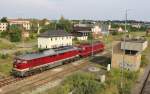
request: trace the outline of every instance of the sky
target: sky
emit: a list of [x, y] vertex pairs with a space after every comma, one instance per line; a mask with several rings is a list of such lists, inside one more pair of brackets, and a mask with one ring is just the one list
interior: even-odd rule
[[125, 11], [127, 8], [128, 12], [128, 19], [133, 20], [146, 21], [150, 21], [150, 0], [0, 0], [0, 18], [6, 16], [4, 17], [13, 18], [38, 18], [43, 19], [41, 18], [55, 19], [59, 19], [61, 15], [68, 19], [84, 19], [103, 20], [124, 20], [125, 18]]

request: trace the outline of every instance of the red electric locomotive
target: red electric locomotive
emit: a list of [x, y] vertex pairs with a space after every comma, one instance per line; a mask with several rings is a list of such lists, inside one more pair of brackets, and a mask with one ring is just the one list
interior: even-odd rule
[[34, 74], [36, 72], [45, 70], [56, 66], [61, 65], [66, 62], [67, 62], [71, 59], [74, 59], [79, 57], [79, 55], [78, 48], [74, 47], [64, 47], [62, 48], [56, 49], [44, 50], [46, 51], [31, 54], [21, 55], [16, 57], [14, 63], [13, 74], [17, 76], [27, 76], [31, 74]]
[[100, 52], [102, 52], [104, 49], [104, 44], [100, 42], [96, 42], [98, 43], [90, 44], [92, 45], [86, 44], [80, 45], [78, 48], [82, 49], [79, 51], [79, 55], [82, 57], [86, 57], [92, 54], [93, 53], [94, 54]]
[[78, 47], [67, 46], [65, 47], [54, 49], [47, 50], [40, 52], [29, 54], [21, 55], [16, 57], [14, 62], [13, 64], [13, 68], [12, 73], [16, 76], [22, 77], [31, 75], [32, 74], [46, 70], [51, 68], [54, 67], [64, 64], [77, 59], [81, 57], [85, 57], [93, 53], [96, 53], [104, 50], [104, 46], [103, 43], [99, 42], [101, 43], [94, 43], [93, 45], [87, 44], [81, 45]]

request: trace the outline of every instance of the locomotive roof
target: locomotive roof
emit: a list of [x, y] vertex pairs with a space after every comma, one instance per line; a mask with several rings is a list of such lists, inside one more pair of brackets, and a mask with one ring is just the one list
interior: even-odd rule
[[76, 50], [79, 48], [71, 46], [65, 46], [67, 47], [62, 47], [55, 49], [46, 50], [41, 52], [34, 53], [21, 55], [17, 56], [18, 59], [29, 60], [30, 60], [43, 57], [55, 55], [59, 54], [70, 51]]

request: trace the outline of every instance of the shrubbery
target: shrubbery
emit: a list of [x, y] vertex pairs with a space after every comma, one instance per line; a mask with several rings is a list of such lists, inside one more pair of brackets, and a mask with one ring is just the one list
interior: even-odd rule
[[16, 51], [18, 52], [15, 52], [16, 57], [17, 55], [21, 55], [22, 53], [20, 51]]
[[10, 32], [6, 31], [0, 33], [0, 37], [10, 39], [11, 42], [17, 42], [21, 41], [22, 35], [21, 37], [22, 33], [22, 30], [20, 26], [15, 25], [11, 25], [8, 30], [10, 30], [8, 31]]
[[5, 32], [0, 32], [0, 37], [3, 38], [7, 37], [9, 34], [6, 30]]
[[58, 89], [58, 94], [70, 94], [68, 93], [72, 92], [72, 94], [96, 94], [101, 91], [101, 90], [103, 87], [103, 86], [100, 82], [96, 81], [94, 75], [86, 73], [75, 73], [77, 74], [72, 74], [74, 75], [70, 76], [66, 79], [65, 80], [63, 83], [63, 84], [59, 90]]
[[123, 88], [121, 88], [121, 79], [122, 73], [121, 75], [121, 70], [116, 69], [112, 69], [110, 73], [107, 74], [108, 79], [109, 78], [106, 82], [106, 86], [109, 87], [115, 87], [116, 86], [118, 91], [117, 92], [116, 90], [117, 94], [122, 94], [122, 93], [126, 94], [130, 94], [131, 92], [130, 93], [132, 86], [136, 80], [138, 76], [138, 73], [137, 72], [133, 72], [125, 70], [124, 69], [123, 75], [123, 79], [122, 80], [123, 84]]
[[112, 35], [118, 35], [118, 32], [112, 32]]
[[21, 41], [21, 32], [11, 32], [10, 35], [10, 41], [13, 42], [17, 42]]
[[148, 60], [146, 57], [146, 55], [142, 55], [141, 60], [141, 67], [143, 67], [147, 66], [149, 61]]
[[7, 54], [0, 54], [0, 58], [2, 59], [6, 59], [10, 56]]

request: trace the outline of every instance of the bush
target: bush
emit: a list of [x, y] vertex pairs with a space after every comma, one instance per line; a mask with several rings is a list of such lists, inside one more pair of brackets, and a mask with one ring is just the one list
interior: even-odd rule
[[72, 92], [72, 94], [97, 94], [99, 90], [100, 91], [103, 87], [103, 85], [99, 82], [95, 80], [95, 76], [91, 74], [85, 73], [78, 73], [74, 74], [70, 76], [66, 79], [65, 80], [63, 83], [63, 84], [58, 94], [60, 94], [61, 91], [61, 94], [69, 94], [67, 93]]
[[10, 56], [7, 54], [0, 54], [0, 58], [2, 59], [6, 59]]
[[122, 94], [122, 92], [125, 94], [130, 94], [130, 93], [132, 86], [135, 82], [138, 76], [138, 72], [133, 72], [125, 70], [124, 69], [123, 80], [123, 88], [121, 88], [121, 79], [122, 73], [121, 75], [121, 70], [117, 69], [111, 69], [113, 70], [109, 73], [107, 75], [109, 79], [106, 81], [106, 85], [112, 87], [113, 86], [117, 86], [118, 92], [120, 94]]
[[118, 32], [112, 32], [112, 35], [118, 35]]
[[30, 39], [35, 39], [34, 35], [32, 34], [30, 34], [29, 38], [30, 36]]
[[15, 54], [17, 57], [17, 55], [21, 55], [22, 53], [19, 51], [18, 50]]
[[2, 32], [0, 34], [1, 39], [2, 38], [4, 38], [10, 34], [6, 31]]
[[17, 42], [21, 41], [21, 32], [11, 32], [10, 35], [10, 41], [13, 42]]
[[141, 60], [141, 67], [146, 67], [147, 66], [149, 61], [148, 60], [146, 57], [146, 55], [142, 55]]

